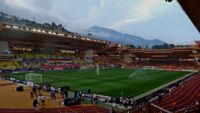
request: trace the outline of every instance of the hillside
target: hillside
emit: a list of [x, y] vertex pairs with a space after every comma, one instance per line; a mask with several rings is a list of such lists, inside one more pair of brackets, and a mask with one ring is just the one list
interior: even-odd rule
[[145, 39], [139, 36], [132, 35], [128, 34], [126, 34], [110, 29], [97, 26], [94, 26], [90, 28], [85, 32], [85, 36], [87, 33], [91, 33], [92, 35], [92, 37], [99, 39], [106, 40], [116, 43], [118, 43], [124, 45], [133, 45], [139, 47], [137, 46], [146, 47], [152, 47], [154, 45], [161, 45], [167, 43], [157, 39], [149, 40]]

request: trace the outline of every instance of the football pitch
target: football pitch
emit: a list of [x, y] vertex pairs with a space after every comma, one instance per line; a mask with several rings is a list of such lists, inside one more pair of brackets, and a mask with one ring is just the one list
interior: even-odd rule
[[[117, 97], [122, 96], [133, 97], [144, 93], [152, 89], [153, 89], [170, 82], [186, 75], [190, 73], [191, 72], [179, 72], [175, 71], [159, 70], [136, 69], [120, 68], [113, 68], [111, 69], [101, 69], [100, 71], [100, 75], [97, 75], [95, 69], [85, 70], [73, 70], [57, 71], [53, 71], [33, 72], [36, 73], [42, 74], [42, 76], [43, 82], [47, 82], [52, 84], [54, 87], [69, 86], [71, 91], [79, 90], [86, 91], [89, 89], [91, 89], [93, 93], [104, 95]], [[25, 74], [28, 74], [26, 73], [14, 73], [9, 75], [10, 76], [19, 79], [25, 79]]]

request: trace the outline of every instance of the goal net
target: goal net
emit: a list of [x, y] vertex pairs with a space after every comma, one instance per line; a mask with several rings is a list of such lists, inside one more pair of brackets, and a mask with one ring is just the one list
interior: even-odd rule
[[42, 83], [42, 74], [33, 73], [29, 73], [25, 75], [25, 80], [30, 82], [37, 83]]

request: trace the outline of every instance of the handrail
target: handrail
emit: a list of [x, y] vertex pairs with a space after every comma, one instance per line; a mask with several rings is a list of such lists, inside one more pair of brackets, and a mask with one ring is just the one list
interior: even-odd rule
[[173, 113], [159, 106], [152, 103], [150, 105], [156, 108], [161, 110], [162, 111], [166, 112], [167, 113]]

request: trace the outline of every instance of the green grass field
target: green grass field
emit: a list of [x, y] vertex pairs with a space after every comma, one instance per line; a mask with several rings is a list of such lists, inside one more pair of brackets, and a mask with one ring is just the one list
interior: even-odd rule
[[[43, 82], [51, 82], [52, 85], [56, 87], [66, 86], [66, 85], [70, 86], [71, 91], [77, 90], [77, 89], [81, 90], [85, 90], [85, 91], [90, 88], [94, 93], [99, 94], [110, 96], [124, 96], [133, 97], [141, 94], [172, 81], [184, 76], [190, 73], [191, 72], [177, 72], [173, 71], [157, 70], [143, 70], [129, 69], [125, 68], [123, 69], [119, 68], [116, 68], [112, 69], [101, 69], [100, 71], [100, 75], [96, 75], [96, 71], [94, 70], [81, 70], [83, 71], [77, 70], [55, 71], [37, 72], [34, 73], [39, 73], [43, 75]], [[19, 79], [23, 78], [24, 80], [26, 73], [15, 73], [8, 76], [10, 76]], [[135, 75], [134, 73], [130, 79], [130, 75], [135, 72]]]

